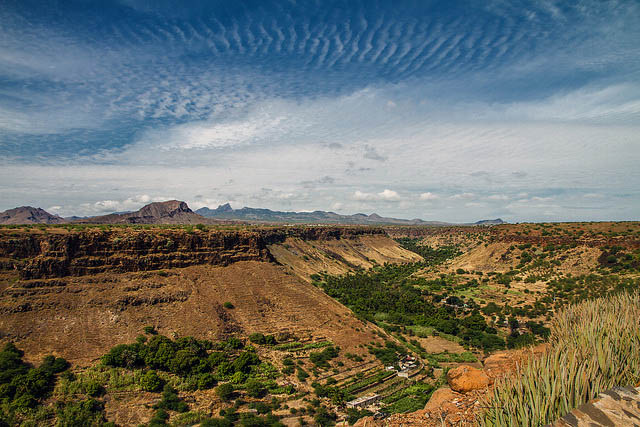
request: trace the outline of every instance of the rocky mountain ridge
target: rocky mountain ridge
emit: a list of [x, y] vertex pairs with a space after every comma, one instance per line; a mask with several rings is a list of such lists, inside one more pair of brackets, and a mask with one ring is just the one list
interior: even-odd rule
[[[134, 212], [116, 212], [105, 215], [86, 217], [73, 216], [66, 218], [51, 214], [40, 208], [35, 208], [28, 206], [12, 209], [0, 213], [0, 224], [56, 224], [69, 223], [92, 224], [212, 224], [235, 223], [240, 222], [258, 224], [279, 224], [283, 223], [296, 224], [384, 225], [404, 225], [445, 226], [454, 224], [441, 221], [426, 221], [419, 219], [401, 219], [381, 216], [375, 213], [370, 214], [358, 213], [351, 215], [345, 215], [324, 211], [302, 212], [274, 211], [269, 209], [245, 207], [241, 209], [233, 209], [228, 202], [215, 209], [204, 207], [193, 212], [185, 202], [176, 200], [167, 201], [151, 203]], [[505, 222], [501, 219], [493, 219], [458, 225], [499, 225]]]
[[[309, 223], [320, 224], [395, 225], [420, 225], [441, 226], [453, 224], [441, 221], [425, 221], [421, 219], [401, 219], [381, 216], [375, 213], [370, 214], [358, 213], [351, 215], [345, 215], [319, 210], [311, 212], [274, 211], [269, 209], [244, 207], [240, 209], [234, 209], [227, 203], [218, 206], [215, 210], [205, 207], [198, 209], [196, 213], [208, 218], [234, 220], [261, 223]], [[501, 218], [493, 220], [482, 220], [475, 223], [466, 225], [495, 225], [505, 223]]]
[[134, 212], [120, 213], [115, 213], [107, 215], [87, 218], [73, 221], [77, 223], [108, 224], [216, 224], [221, 222], [205, 218], [193, 212], [184, 201], [172, 200], [169, 201], [151, 203]]

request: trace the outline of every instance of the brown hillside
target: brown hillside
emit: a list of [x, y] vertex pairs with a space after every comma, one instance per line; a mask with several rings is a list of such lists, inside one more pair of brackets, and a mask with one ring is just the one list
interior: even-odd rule
[[[292, 272], [303, 275], [298, 265], [304, 262], [302, 253], [278, 260], [284, 265], [278, 265], [271, 252], [284, 253], [289, 242], [334, 249], [333, 268], [345, 272], [355, 261], [353, 248], [380, 263], [413, 261], [417, 256], [400, 248], [379, 229], [361, 228], [287, 228], [184, 232], [180, 229], [105, 229], [93, 228], [77, 231], [63, 229], [37, 230], [0, 230], [0, 255], [4, 269], [0, 283], [0, 336], [3, 341], [14, 340], [32, 361], [51, 351], [74, 362], [87, 363], [103, 354], [114, 345], [133, 341], [146, 325], [156, 326], [160, 333], [170, 336], [193, 336], [212, 339], [232, 334], [246, 336], [252, 332], [275, 333], [301, 340], [329, 339], [347, 351], [362, 353], [355, 346], [373, 341], [375, 329], [357, 320], [350, 311]], [[229, 301], [236, 307], [228, 310], [222, 306]]]
[[64, 219], [56, 215], [53, 215], [40, 208], [36, 208], [29, 206], [24, 206], [10, 209], [0, 213], [0, 224], [59, 224], [67, 222]]

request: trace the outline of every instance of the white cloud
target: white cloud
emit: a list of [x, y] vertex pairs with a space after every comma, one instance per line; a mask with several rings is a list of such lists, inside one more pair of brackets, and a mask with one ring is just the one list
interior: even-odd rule
[[377, 198], [375, 194], [363, 192], [356, 190], [353, 195], [353, 199], [356, 200], [363, 201], [370, 200], [374, 200]]
[[386, 189], [381, 192], [377, 193], [368, 193], [357, 190], [354, 192], [353, 197], [354, 200], [365, 201], [379, 200], [390, 201], [397, 201], [402, 200], [400, 196], [395, 190]]
[[487, 197], [490, 200], [501, 201], [505, 201], [510, 199], [509, 196], [502, 194], [494, 194]]
[[395, 191], [388, 189], [386, 189], [379, 193], [378, 194], [379, 198], [380, 198], [384, 200], [399, 200], [400, 198], [399, 194]]
[[421, 193], [419, 197], [421, 201], [422, 200], [436, 200], [440, 198], [438, 195], [431, 192], [424, 192], [426, 193]]

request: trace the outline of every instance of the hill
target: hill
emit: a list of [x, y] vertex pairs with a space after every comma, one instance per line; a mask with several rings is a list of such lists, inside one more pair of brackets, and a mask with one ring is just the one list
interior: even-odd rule
[[53, 215], [40, 208], [36, 208], [29, 206], [24, 206], [4, 211], [5, 212], [0, 213], [0, 224], [59, 224], [67, 222], [57, 215]]
[[155, 202], [147, 205], [135, 212], [115, 213], [107, 215], [78, 219], [73, 222], [77, 223], [98, 224], [210, 224], [221, 223], [221, 221], [211, 220], [193, 212], [185, 202], [174, 200], [162, 202]]

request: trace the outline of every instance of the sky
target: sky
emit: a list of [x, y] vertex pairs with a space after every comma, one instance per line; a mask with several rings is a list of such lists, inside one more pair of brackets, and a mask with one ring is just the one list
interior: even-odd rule
[[640, 1], [575, 0], [400, 1], [383, 0], [109, 1], [3, 0], [0, 10], [0, 210], [29, 204], [62, 215], [95, 215], [137, 209], [150, 202], [172, 199], [184, 200], [194, 209], [222, 204], [299, 211], [324, 210], [459, 222], [499, 217], [510, 222], [543, 221], [640, 220]]

